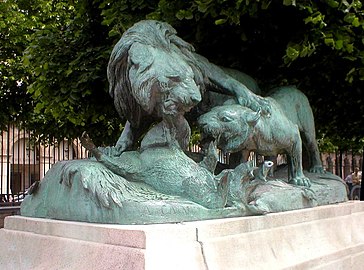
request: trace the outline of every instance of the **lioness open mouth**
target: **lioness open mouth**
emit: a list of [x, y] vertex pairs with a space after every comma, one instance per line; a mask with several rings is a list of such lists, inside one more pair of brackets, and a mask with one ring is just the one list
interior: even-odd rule
[[208, 131], [204, 129], [203, 133], [202, 134], [201, 141], [202, 141], [204, 145], [205, 143], [208, 144], [211, 142], [218, 146], [220, 144], [222, 136], [220, 135], [222, 134], [215, 133], [215, 134]]

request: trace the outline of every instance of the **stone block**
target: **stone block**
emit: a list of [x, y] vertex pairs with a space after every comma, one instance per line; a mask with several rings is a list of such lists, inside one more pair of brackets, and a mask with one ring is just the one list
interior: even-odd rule
[[0, 241], [4, 247], [0, 255], [0, 269], [121, 269], [125, 270], [138, 269], [154, 270], [173, 269], [205, 270], [266, 269], [364, 269], [364, 202], [356, 201], [349, 202], [312, 208], [258, 216], [220, 219], [180, 223], [141, 225], [120, 225], [98, 224], [13, 216], [5, 218], [5, 228], [0, 230]]

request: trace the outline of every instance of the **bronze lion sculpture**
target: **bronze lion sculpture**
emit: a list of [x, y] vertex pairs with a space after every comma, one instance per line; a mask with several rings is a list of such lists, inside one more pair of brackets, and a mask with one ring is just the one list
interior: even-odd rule
[[218, 106], [214, 108], [209, 112], [201, 116], [198, 121], [205, 134], [213, 136], [217, 141], [217, 146], [226, 152], [238, 152], [243, 150], [254, 151], [261, 155], [268, 156], [273, 156], [282, 153], [288, 154], [289, 160], [289, 179], [291, 183], [306, 186], [310, 186], [310, 180], [303, 174], [302, 161], [302, 148], [301, 133], [305, 143], [311, 159], [311, 172], [315, 172], [322, 173], [323, 171], [315, 135], [315, 130], [313, 114], [307, 98], [303, 93], [294, 87], [281, 87], [273, 91], [266, 99], [270, 104], [271, 108], [271, 115], [267, 116], [263, 115], [259, 112], [255, 112], [248, 108], [237, 104]]
[[127, 121], [123, 131], [115, 147], [120, 155], [122, 151], [135, 149], [140, 138], [150, 127], [153, 123], [161, 121], [166, 116], [175, 116], [179, 122], [175, 126], [177, 139], [183, 150], [188, 144], [190, 133], [190, 127], [184, 115], [199, 103], [207, 92], [214, 91], [235, 97], [238, 103], [248, 107], [255, 111], [260, 110], [269, 113], [270, 108], [266, 101], [251, 91], [242, 83], [232, 77], [236, 77], [236, 72], [227, 69], [225, 70], [211, 63], [203, 57], [195, 53], [193, 46], [178, 37], [174, 28], [167, 23], [151, 20], [145, 20], [137, 23], [126, 31], [113, 49], [109, 60], [107, 72], [109, 83], [109, 93], [113, 98], [116, 109], [121, 117]]

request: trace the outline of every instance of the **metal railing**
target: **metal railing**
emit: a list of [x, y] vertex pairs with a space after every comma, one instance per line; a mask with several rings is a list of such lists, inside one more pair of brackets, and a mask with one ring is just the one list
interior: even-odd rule
[[[40, 181], [51, 167], [58, 161], [64, 160], [81, 159], [89, 157], [88, 151], [83, 147], [78, 139], [57, 141], [52, 141], [48, 144], [36, 144], [32, 143], [32, 136], [31, 132], [24, 130], [20, 130], [14, 125], [9, 125], [7, 130], [0, 133], [0, 206], [18, 206], [23, 199], [28, 188], [36, 181]], [[362, 156], [356, 155], [349, 151], [321, 155], [323, 165], [326, 170], [339, 176], [343, 179], [354, 170], [354, 167], [359, 167], [362, 171]], [[224, 164], [229, 164], [229, 156], [219, 152], [219, 161]], [[261, 162], [261, 157], [251, 153], [249, 159], [254, 161], [255, 164]], [[285, 155], [281, 155], [277, 161], [278, 165], [286, 163]], [[201, 149], [195, 145], [190, 147], [191, 152], [199, 153]]]
[[28, 188], [36, 181], [40, 181], [51, 167], [58, 161], [63, 160], [80, 159], [88, 157], [88, 151], [82, 147], [78, 139], [57, 141], [52, 141], [48, 144], [33, 143], [32, 133], [25, 130], [20, 130], [14, 125], [9, 125], [6, 131], [2, 131], [0, 135], [0, 205], [17, 205], [23, 199]]

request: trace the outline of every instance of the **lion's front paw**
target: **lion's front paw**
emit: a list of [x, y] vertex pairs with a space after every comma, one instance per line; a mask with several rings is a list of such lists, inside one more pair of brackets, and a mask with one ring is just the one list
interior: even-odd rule
[[320, 165], [316, 165], [314, 166], [308, 170], [310, 171], [308, 172], [314, 173], [323, 174], [327, 173], [326, 172], [322, 166]]
[[272, 111], [272, 109], [270, 103], [265, 99], [259, 99], [258, 101], [260, 110], [261, 110], [262, 115], [270, 116]]
[[289, 181], [289, 183], [294, 185], [310, 187], [311, 186], [311, 182], [308, 177], [302, 176], [300, 176], [295, 177]]

